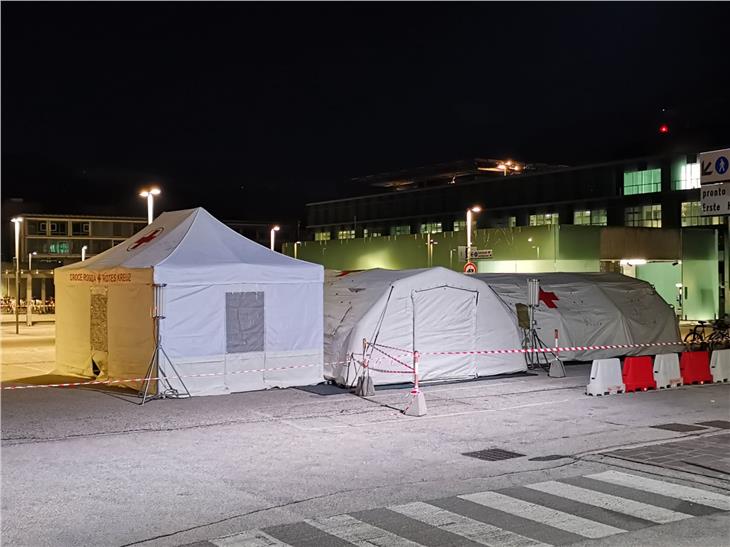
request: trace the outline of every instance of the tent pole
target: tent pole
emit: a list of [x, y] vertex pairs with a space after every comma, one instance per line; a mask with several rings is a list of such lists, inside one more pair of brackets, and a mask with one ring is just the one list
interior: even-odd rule
[[[145, 378], [144, 383], [144, 389], [140, 391], [139, 395], [142, 399], [141, 405], [150, 400], [164, 398], [190, 398], [191, 394], [164, 349], [161, 336], [160, 321], [165, 318], [163, 311], [163, 297], [162, 290], [167, 284], [153, 284], [153, 320], [155, 335], [155, 346]], [[160, 366], [160, 352], [166, 358], [175, 376], [182, 386], [184, 393], [180, 393], [177, 389], [173, 387], [167, 375]], [[154, 394], [149, 395], [149, 388], [153, 378], [156, 382], [156, 390]], [[164, 381], [167, 388], [163, 391], [160, 387], [160, 383]]]

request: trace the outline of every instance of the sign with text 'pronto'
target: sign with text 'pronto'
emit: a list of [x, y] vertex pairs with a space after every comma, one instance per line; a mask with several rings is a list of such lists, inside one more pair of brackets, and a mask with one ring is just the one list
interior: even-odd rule
[[730, 214], [730, 182], [716, 184], [704, 185], [700, 188], [701, 198], [701, 216], [718, 216]]
[[700, 187], [701, 207], [701, 216], [718, 216], [730, 214], [730, 149], [720, 150], [700, 153], [699, 158], [701, 172]]

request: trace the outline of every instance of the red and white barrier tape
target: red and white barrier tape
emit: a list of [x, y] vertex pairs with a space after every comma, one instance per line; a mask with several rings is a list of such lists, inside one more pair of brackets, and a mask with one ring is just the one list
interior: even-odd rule
[[[592, 346], [576, 346], [545, 348], [498, 349], [488, 350], [439, 351], [428, 351], [420, 352], [421, 355], [478, 355], [501, 354], [555, 353], [563, 352], [620, 349], [627, 349], [653, 347], [684, 346], [683, 342], [656, 342], [655, 343], [629, 344], [596, 345]], [[378, 344], [369, 344], [375, 349], [382, 347], [408, 354], [412, 354], [412, 351]], [[404, 364], [404, 363], [391, 357], [394, 361]]]
[[[32, 385], [32, 384], [21, 385], [3, 386], [2, 390], [32, 389], [39, 388], [72, 387], [77, 387], [91, 385], [107, 385], [127, 383], [164, 380], [166, 379], [174, 381], [177, 378], [200, 378], [251, 373], [256, 373], [307, 368], [316, 367], [320, 364], [308, 364], [306, 365], [295, 365], [291, 366], [244, 370], [229, 372], [201, 373], [197, 374], [177, 376], [171, 376], [167, 378], [161, 376], [157, 377], [148, 377], [107, 380], [97, 380], [74, 382]], [[346, 362], [335, 362], [331, 363], [324, 363], [324, 365], [334, 365], [343, 364]]]

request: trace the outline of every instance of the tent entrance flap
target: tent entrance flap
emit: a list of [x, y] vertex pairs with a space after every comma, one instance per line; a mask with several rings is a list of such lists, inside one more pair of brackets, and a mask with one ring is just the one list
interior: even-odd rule
[[425, 382], [431, 379], [460, 378], [471, 378], [477, 376], [476, 359], [474, 354], [448, 355], [434, 355], [429, 352], [468, 351], [475, 350], [477, 332], [476, 323], [478, 291], [442, 286], [429, 289], [413, 291], [411, 295], [413, 306], [413, 348], [423, 354], [419, 363], [419, 378]]

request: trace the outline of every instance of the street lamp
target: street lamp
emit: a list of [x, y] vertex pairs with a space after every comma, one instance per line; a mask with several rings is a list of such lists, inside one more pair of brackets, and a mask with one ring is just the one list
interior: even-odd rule
[[154, 196], [159, 195], [161, 192], [160, 188], [154, 187], [147, 190], [140, 192], [140, 197], [147, 198], [148, 220], [148, 225], [153, 222], [153, 204]]
[[11, 219], [15, 226], [15, 251], [16, 263], [15, 286], [15, 312], [16, 334], [19, 334], [19, 312], [20, 280], [20, 266], [19, 262], [20, 254], [20, 225], [23, 221], [23, 217], [15, 217]]
[[87, 245], [83, 245], [81, 249], [81, 261], [85, 261], [86, 256], [86, 252], [88, 247]]
[[472, 217], [473, 213], [478, 213], [482, 210], [480, 206], [477, 205], [470, 208], [466, 211], [466, 221], [467, 243], [467, 262], [469, 259], [469, 254], [472, 244]]
[[301, 241], [296, 241], [294, 244], [294, 258], [297, 259], [297, 247], [301, 245]]
[[271, 229], [270, 234], [270, 247], [273, 252], [275, 249], [275, 233], [280, 230], [280, 226], [276, 225]]
[[28, 261], [29, 267], [28, 266], [29, 273], [32, 269], [32, 256], [38, 255], [36, 251], [34, 251], [28, 254]]

